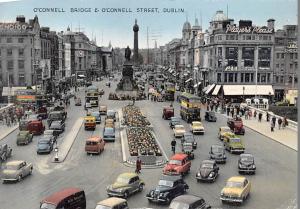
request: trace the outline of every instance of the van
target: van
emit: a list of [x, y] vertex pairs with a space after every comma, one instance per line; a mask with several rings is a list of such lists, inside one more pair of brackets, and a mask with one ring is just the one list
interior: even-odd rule
[[129, 209], [127, 202], [125, 199], [114, 197], [110, 197], [112, 198], [109, 198], [97, 203], [97, 205], [95, 209]]
[[69, 209], [86, 209], [86, 200], [84, 191], [82, 189], [74, 188], [66, 188], [47, 197], [41, 201], [40, 205], [40, 209], [62, 209], [60, 208]]
[[44, 130], [45, 130], [45, 126], [44, 126], [42, 121], [32, 121], [30, 122], [29, 122], [27, 126], [27, 130], [32, 134], [35, 135], [39, 135], [43, 134]]
[[95, 136], [88, 138], [86, 141], [85, 148], [85, 152], [86, 150], [87, 154], [91, 153], [100, 154], [104, 149], [105, 144], [104, 140], [100, 137], [96, 136]]

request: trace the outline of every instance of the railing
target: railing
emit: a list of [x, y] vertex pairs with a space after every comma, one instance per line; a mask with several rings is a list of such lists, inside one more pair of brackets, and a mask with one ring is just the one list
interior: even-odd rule
[[10, 103], [5, 106], [0, 108], [0, 113], [2, 113], [10, 108], [15, 104], [12, 103]]

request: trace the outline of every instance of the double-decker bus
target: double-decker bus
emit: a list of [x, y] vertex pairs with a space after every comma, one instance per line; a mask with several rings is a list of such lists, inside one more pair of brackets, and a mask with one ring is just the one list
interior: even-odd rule
[[166, 82], [165, 85], [165, 97], [166, 101], [174, 101], [175, 89], [175, 85], [174, 83]]
[[194, 121], [201, 121], [201, 114], [200, 116], [201, 108], [201, 98], [191, 94], [185, 92], [181, 94], [180, 105], [180, 114], [181, 118], [189, 123], [193, 122]]
[[85, 97], [86, 103], [90, 103], [91, 105], [91, 107], [98, 107], [99, 103], [99, 91], [97, 87], [95, 86], [89, 86], [86, 91], [86, 95]]

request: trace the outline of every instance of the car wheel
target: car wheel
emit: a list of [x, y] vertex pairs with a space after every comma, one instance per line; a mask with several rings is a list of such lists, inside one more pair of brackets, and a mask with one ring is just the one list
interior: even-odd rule
[[143, 191], [143, 189], [144, 185], [142, 184], [140, 184], [139, 187], [139, 192]]
[[126, 200], [129, 196], [129, 192], [127, 191], [126, 192], [125, 190], [124, 197]]
[[19, 175], [17, 180], [19, 183], [22, 179], [22, 175]]
[[166, 203], [169, 204], [170, 204], [171, 200], [168, 196], [166, 199]]

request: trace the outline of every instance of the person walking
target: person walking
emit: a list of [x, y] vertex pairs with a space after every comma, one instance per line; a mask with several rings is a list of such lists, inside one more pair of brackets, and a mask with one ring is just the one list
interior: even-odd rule
[[279, 130], [280, 130], [282, 123], [282, 119], [280, 117], [278, 120], [278, 126]]
[[245, 116], [245, 120], [249, 119], [248, 118], [248, 110], [246, 109], [244, 114]]
[[271, 121], [271, 132], [275, 132], [274, 131], [275, 123], [274, 125], [273, 121]]
[[262, 117], [262, 113], [260, 112], [258, 115], [258, 121], [261, 122]]
[[275, 128], [276, 121], [276, 117], [274, 116], [272, 117], [272, 121], [274, 125]]
[[287, 125], [288, 127], [288, 122], [286, 116], [284, 116], [283, 119], [283, 127], [284, 129]]
[[248, 119], [252, 120], [251, 119], [252, 115], [252, 110], [249, 109], [248, 114]]
[[266, 118], [267, 122], [269, 122], [269, 118], [270, 116], [268, 112], [266, 114]]
[[174, 138], [171, 142], [171, 149], [173, 153], [174, 155], [175, 153], [176, 145], [176, 141]]
[[253, 113], [255, 120], [256, 118], [257, 113], [256, 110], [254, 110], [254, 115]]
[[141, 166], [142, 162], [139, 157], [137, 157], [136, 164], [136, 168], [135, 173], [142, 173], [140, 172], [141, 170]]

